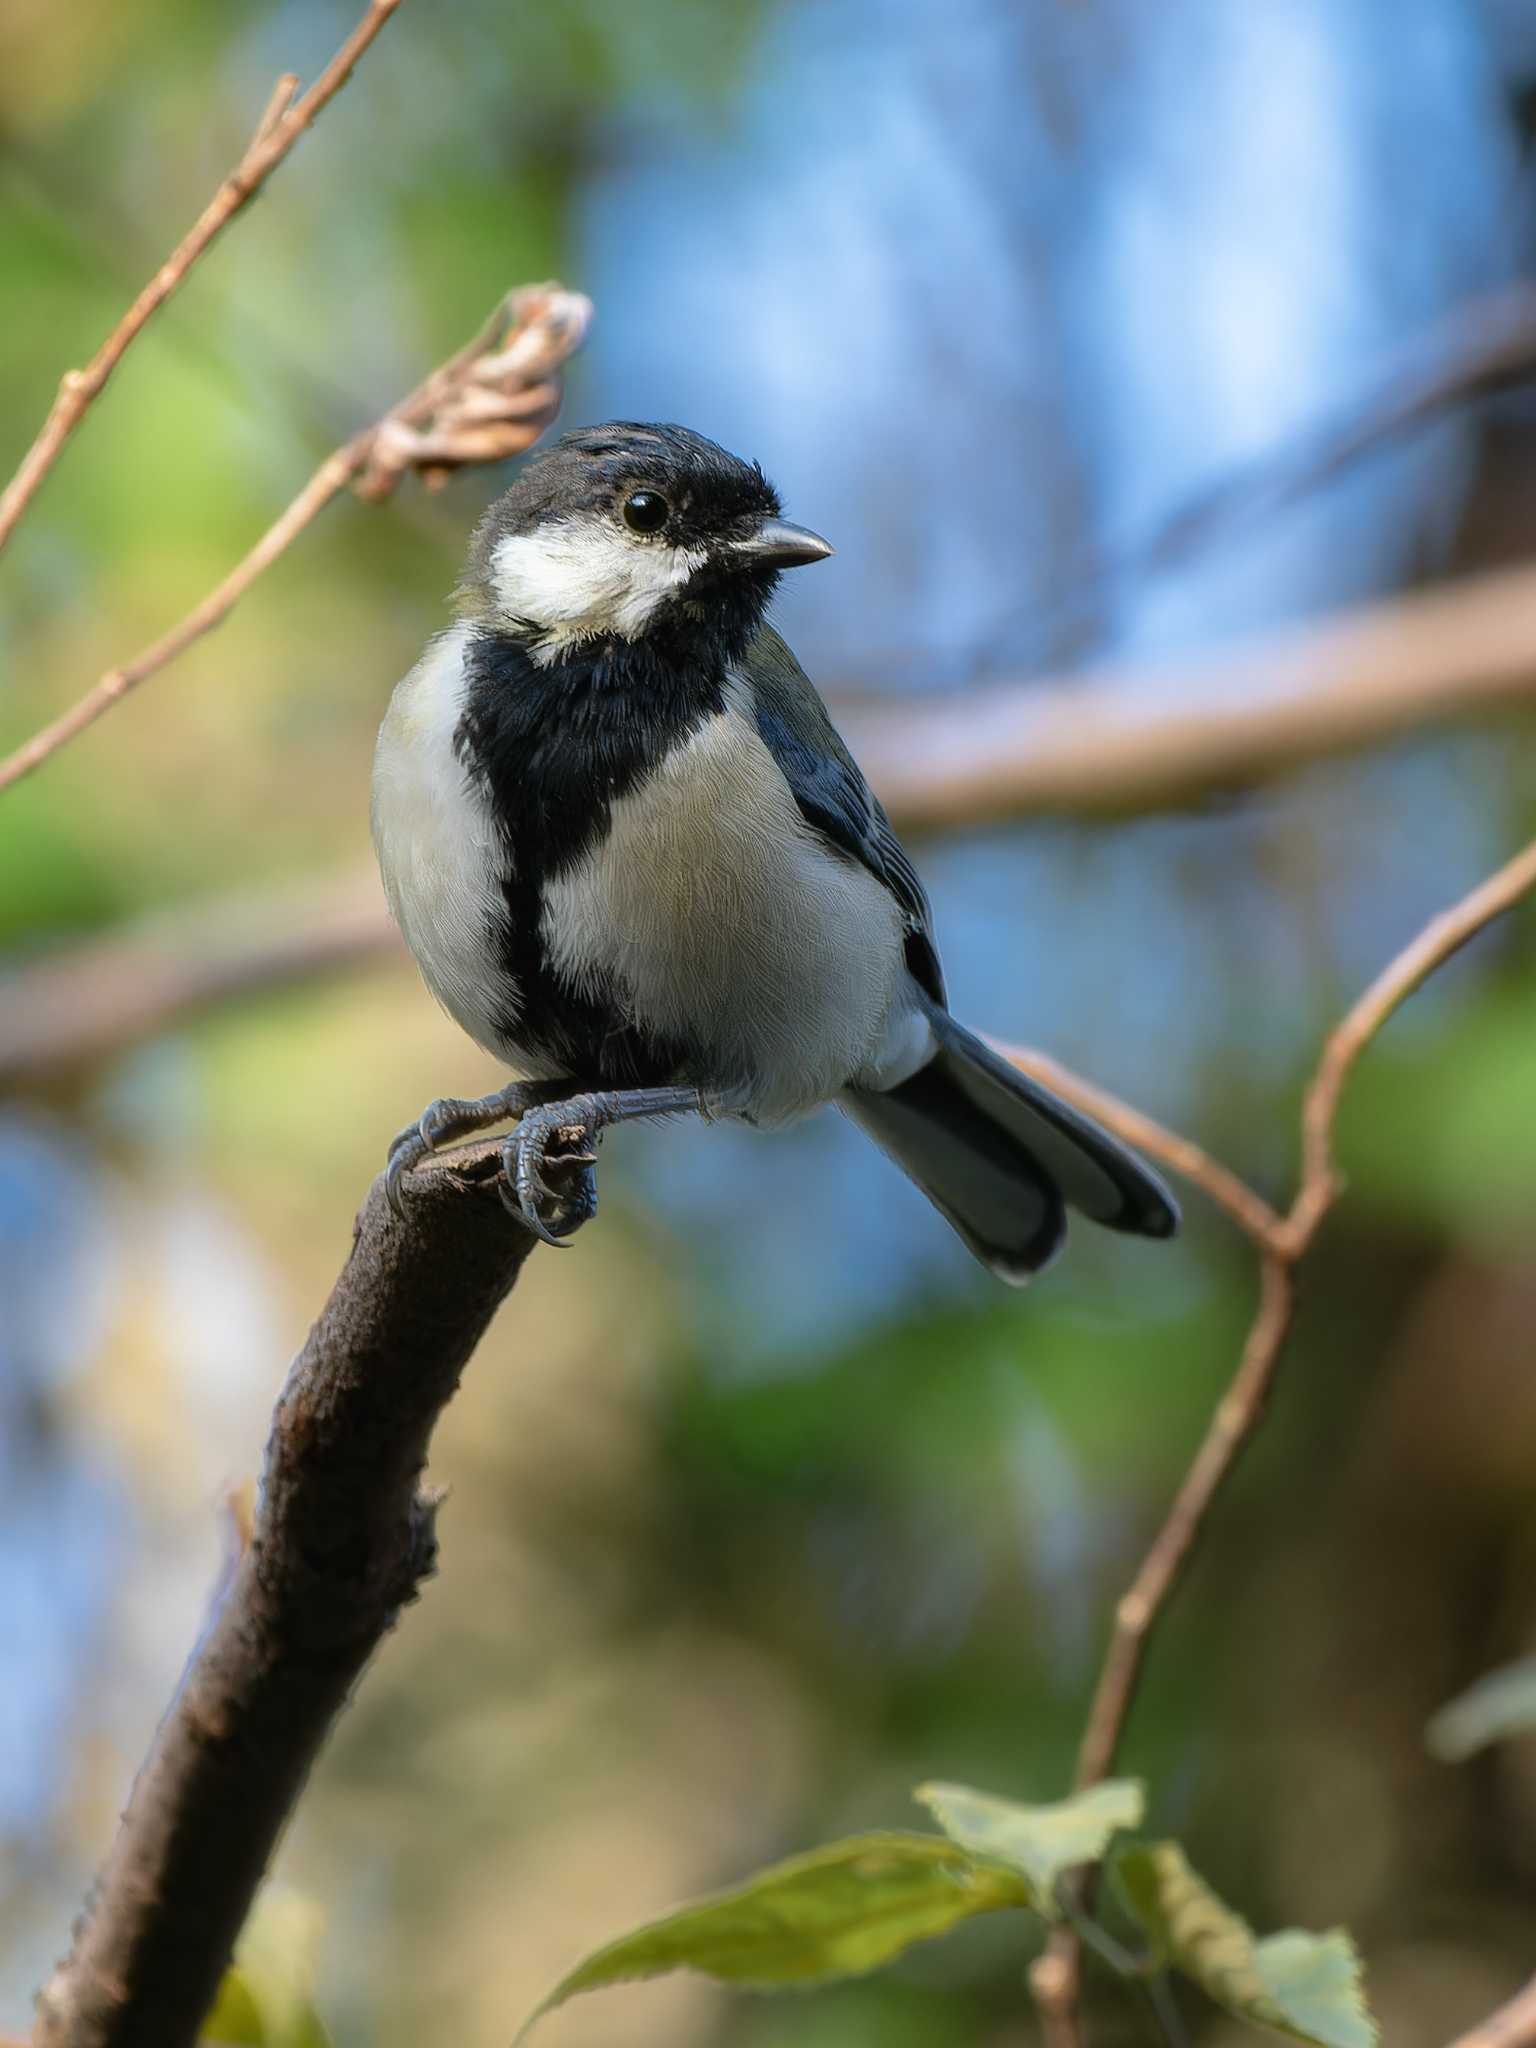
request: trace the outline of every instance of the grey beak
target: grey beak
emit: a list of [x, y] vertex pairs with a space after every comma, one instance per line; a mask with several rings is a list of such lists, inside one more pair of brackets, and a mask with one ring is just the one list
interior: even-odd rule
[[738, 558], [756, 565], [784, 568], [812, 563], [830, 557], [835, 551], [826, 540], [809, 529], [779, 519], [770, 519], [762, 522], [756, 532], [747, 539], [732, 543], [732, 552]]

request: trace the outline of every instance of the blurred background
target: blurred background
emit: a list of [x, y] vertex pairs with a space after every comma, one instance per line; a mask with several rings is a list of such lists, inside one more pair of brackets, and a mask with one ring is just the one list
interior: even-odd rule
[[[0, 740], [11, 745], [199, 598], [334, 445], [469, 335], [507, 285], [558, 275], [597, 302], [564, 417], [676, 417], [757, 458], [839, 557], [785, 591], [780, 622], [829, 692], [951, 691], [1108, 662], [1177, 694], [1180, 661], [1247, 634], [1536, 552], [1536, 408], [1523, 392], [1452, 408], [1287, 498], [1157, 545], [1190, 502], [1351, 417], [1419, 336], [1477, 323], [1535, 265], [1536, 17], [1517, 0], [806, 0], [555, 0], [540, 9], [411, 0], [289, 163], [144, 336], [22, 525], [0, 576]], [[319, 2001], [342, 2043], [499, 2042], [582, 1949], [683, 1898], [850, 1827], [914, 1824], [909, 1786], [943, 1776], [1034, 1799], [1063, 1791], [1110, 1611], [1233, 1363], [1255, 1292], [1252, 1252], [1195, 1193], [1174, 1251], [1078, 1234], [1049, 1281], [1022, 1297], [991, 1285], [894, 1174], [832, 1116], [778, 1138], [681, 1129], [606, 1146], [603, 1215], [568, 1256], [536, 1255], [437, 1436], [444, 1569], [370, 1672], [301, 1805], [278, 1875], [322, 1910]], [[1352, 1185], [1314, 1258], [1280, 1399], [1156, 1645], [1123, 1760], [1152, 1784], [1152, 1817], [1258, 1925], [1349, 1923], [1393, 2048], [1432, 2048], [1498, 2001], [1536, 1962], [1536, 1746], [1515, 1743], [1457, 1770], [1425, 1754], [1429, 1712], [1536, 1632], [1536, 920], [1491, 932], [1395, 1022], [1358, 1077], [1340, 1133]], [[228, 1490], [252, 1476], [283, 1367], [330, 1284], [389, 1135], [432, 1096], [496, 1084], [402, 961], [373, 949], [348, 966], [4, 1070], [0, 1156], [0, 2027], [23, 2028], [218, 1579]], [[921, 842], [957, 1010], [978, 1027], [1039, 1046], [1198, 1138], [1283, 1204], [1301, 1085], [1327, 1024], [1394, 949], [1536, 825], [1536, 739], [1528, 719], [1440, 732], [1157, 816], [1056, 818]], [[0, 1037], [39, 967], [160, 918], [193, 949], [348, 889], [371, 915], [365, 798], [373, 733], [391, 688], [436, 625], [495, 471], [330, 510], [212, 638], [0, 804]], [[0, 261], [8, 347], [0, 472], [236, 157], [279, 71], [317, 72], [356, 13], [323, 0], [12, 0], [0, 22]], [[546, 2022], [549, 2048], [894, 2048], [1034, 2041], [1011, 1915], [839, 1991], [774, 2004], [681, 1983], [603, 1995]], [[1097, 2040], [1144, 2040], [1142, 2013], [1096, 1979]]]

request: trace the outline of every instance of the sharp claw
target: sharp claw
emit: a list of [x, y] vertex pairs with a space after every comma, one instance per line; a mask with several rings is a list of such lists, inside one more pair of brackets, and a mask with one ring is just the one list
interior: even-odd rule
[[[576, 1195], [558, 1192], [546, 1177], [545, 1168], [558, 1165], [563, 1183], [568, 1170], [587, 1170], [596, 1164], [594, 1151], [574, 1153], [562, 1149], [552, 1160], [546, 1150], [566, 1130], [574, 1132], [574, 1142], [593, 1141], [593, 1135], [585, 1124], [555, 1123], [546, 1116], [527, 1117], [503, 1150], [503, 1177], [498, 1189], [504, 1205], [536, 1239], [558, 1249], [570, 1248], [575, 1230], [595, 1212], [595, 1199], [589, 1186]], [[564, 1233], [546, 1218], [549, 1212], [572, 1219]]]
[[403, 1220], [405, 1213], [404, 1180], [431, 1148], [422, 1142], [420, 1130], [406, 1130], [399, 1135], [390, 1148], [385, 1169], [385, 1189], [389, 1207], [397, 1219]]
[[520, 1208], [521, 1220], [537, 1239], [554, 1248], [569, 1248], [569, 1241], [561, 1237], [541, 1216], [536, 1206], [524, 1203]]

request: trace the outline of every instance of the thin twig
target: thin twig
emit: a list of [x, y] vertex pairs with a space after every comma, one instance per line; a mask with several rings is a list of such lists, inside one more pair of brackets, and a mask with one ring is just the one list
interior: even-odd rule
[[300, 83], [299, 75], [295, 73], [284, 73], [279, 78], [254, 132], [252, 146], [262, 143], [270, 137], [277, 124], [290, 109]]
[[1192, 1141], [1173, 1132], [1105, 1090], [1085, 1080], [1044, 1053], [993, 1040], [999, 1051], [1022, 1071], [1038, 1079], [1124, 1138], [1127, 1142], [1198, 1186], [1264, 1251], [1273, 1247], [1283, 1227], [1281, 1218], [1263, 1198], [1235, 1173]]
[[1079, 1788], [1094, 1785], [1109, 1775], [1141, 1672], [1149, 1636], [1194, 1547], [1210, 1507], [1258, 1425], [1294, 1313], [1294, 1282], [1291, 1264], [1270, 1252], [1261, 1264], [1259, 1304], [1235, 1372], [1168, 1512], [1131, 1585], [1117, 1604], [1110, 1644], [1092, 1703], [1079, 1752], [1076, 1781]]
[[1454, 906], [1434, 918], [1373, 982], [1328, 1040], [1306, 1098], [1303, 1113], [1303, 1185], [1285, 1227], [1299, 1257], [1341, 1185], [1332, 1158], [1333, 1129], [1342, 1092], [1357, 1059], [1394, 1012], [1432, 974], [1494, 920], [1536, 887], [1536, 844], [1532, 844]]
[[371, 0], [368, 9], [312, 87], [294, 104], [295, 75], [284, 74], [263, 112], [246, 150], [186, 236], [150, 279], [86, 368], [66, 372], [44, 425], [0, 498], [0, 548], [4, 547], [35, 492], [134, 340], [160, 306], [169, 299], [214, 239], [249, 202], [338, 91], [402, 0]]
[[[584, 336], [592, 308], [584, 296], [552, 285], [528, 288], [505, 299], [477, 337], [429, 376], [413, 393], [328, 456], [265, 534], [227, 576], [178, 623], [130, 661], [110, 669], [69, 709], [0, 761], [0, 792], [28, 774], [103, 716], [114, 704], [223, 621], [252, 584], [343, 489], [356, 479], [360, 491], [374, 501], [390, 493], [405, 470], [416, 465], [437, 479], [454, 463], [505, 458], [530, 446], [553, 420], [560, 402], [559, 367]], [[498, 414], [488, 427], [479, 415], [488, 405]]]
[[52, 721], [0, 762], [0, 791], [26, 776], [91, 725], [138, 684], [177, 657], [196, 640], [220, 624], [248, 588], [359, 470], [366, 453], [361, 435], [328, 457], [292, 502], [230, 574], [173, 628], [128, 662], [109, 669], [69, 710]]
[[1536, 2041], [1536, 1977], [1532, 1979], [1501, 2007], [1450, 2044], [1450, 2048], [1530, 2048]]
[[1073, 1930], [1055, 1929], [1044, 1951], [1034, 1960], [1029, 1971], [1030, 1989], [1041, 2024], [1046, 2048], [1084, 2048], [1078, 1993], [1080, 1974], [1080, 1940]]
[[[1450, 909], [1436, 917], [1382, 972], [1329, 1035], [1304, 1098], [1301, 1172], [1295, 1198], [1286, 1216], [1253, 1230], [1244, 1219], [1248, 1202], [1232, 1202], [1228, 1171], [1199, 1155], [1200, 1171], [1192, 1175], [1253, 1237], [1261, 1252], [1259, 1301], [1235, 1373], [1132, 1583], [1117, 1604], [1109, 1643], [1081, 1739], [1075, 1783], [1083, 1789], [1109, 1776], [1139, 1684], [1150, 1639], [1200, 1537], [1208, 1514], [1262, 1421], [1295, 1314], [1298, 1269], [1342, 1187], [1333, 1157], [1333, 1132], [1343, 1089], [1359, 1057], [1402, 1003], [1467, 942], [1536, 887], [1535, 842]], [[1071, 1927], [1058, 1928], [1030, 1976], [1036, 2002], [1053, 2048], [1080, 2048], [1081, 1939]], [[1184, 1143], [1103, 1094], [1090, 1104], [1079, 1088], [1078, 1098], [1112, 1127], [1173, 1165], [1172, 1151]], [[1245, 1188], [1259, 1218], [1262, 1199]], [[1535, 1996], [1530, 2017], [1536, 2030]]]

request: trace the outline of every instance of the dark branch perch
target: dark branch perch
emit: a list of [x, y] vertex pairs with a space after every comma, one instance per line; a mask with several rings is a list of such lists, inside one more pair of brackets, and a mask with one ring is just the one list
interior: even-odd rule
[[493, 1184], [497, 1148], [481, 1144], [413, 1176], [406, 1218], [396, 1222], [376, 1181], [356, 1222], [353, 1247], [329, 1300], [290, 1370], [274, 1415], [253, 1534], [154, 1741], [67, 1957], [40, 1997], [33, 2048], [191, 2048], [266, 1865], [326, 1732], [372, 1654], [435, 1564], [434, 1499], [418, 1487], [432, 1430], [478, 1341], [515, 1280], [534, 1240], [504, 1210]]

